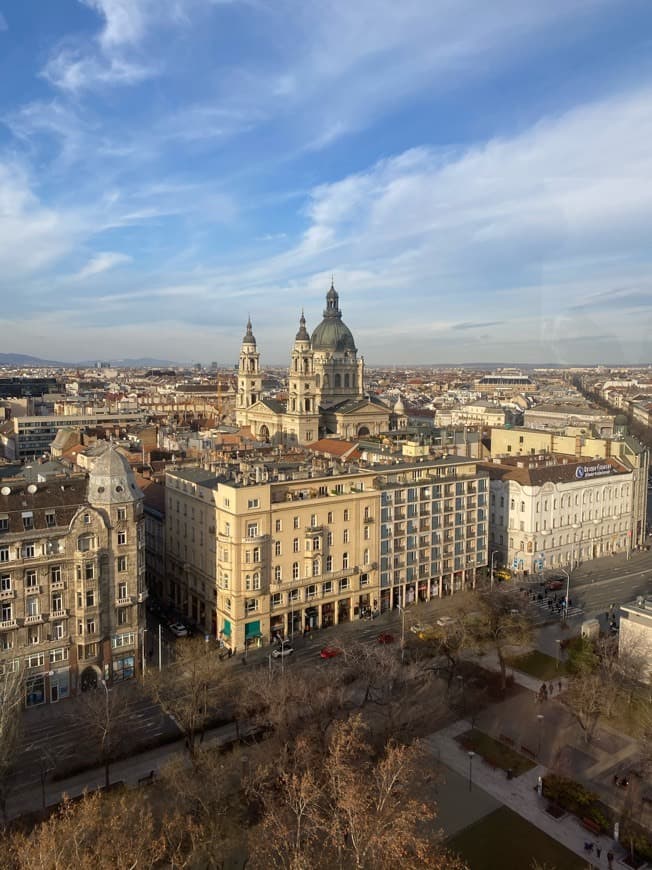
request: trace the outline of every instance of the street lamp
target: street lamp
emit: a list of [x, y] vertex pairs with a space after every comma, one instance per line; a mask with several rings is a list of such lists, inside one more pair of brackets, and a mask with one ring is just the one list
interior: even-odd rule
[[541, 757], [542, 736], [544, 715], [542, 714], [537, 714], [537, 719], [539, 724], [538, 745], [537, 757]]
[[469, 763], [469, 776], [468, 780], [469, 790], [470, 792], [472, 789], [472, 764], [475, 752], [471, 750], [468, 751]]
[[564, 610], [564, 620], [566, 620], [568, 616], [570, 579], [570, 575], [568, 571], [563, 568], [560, 568], [561, 573], [563, 573], [566, 577], [566, 590]]
[[141, 658], [142, 666], [142, 679], [144, 683], [145, 678], [146, 666], [145, 643], [145, 636], [147, 632], [147, 628], [142, 628], [142, 654]]
[[494, 581], [494, 557], [501, 551], [495, 550], [491, 552], [490, 569], [490, 589], [493, 589]]
[[405, 645], [404, 641], [405, 635], [405, 610], [399, 603], [398, 608], [401, 615], [402, 622], [401, 623], [401, 664], [405, 663], [404, 662], [404, 651]]

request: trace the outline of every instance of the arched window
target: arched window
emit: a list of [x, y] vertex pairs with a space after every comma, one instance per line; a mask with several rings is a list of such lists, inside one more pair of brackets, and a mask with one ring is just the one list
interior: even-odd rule
[[328, 374], [325, 374], [324, 377], [324, 387], [327, 388], [329, 387], [329, 383], [330, 383]]
[[345, 388], [348, 388], [350, 385], [350, 377], [348, 373], [347, 372], [344, 376], [344, 384]]
[[333, 568], [333, 557], [330, 555], [326, 557], [326, 572], [332, 572]]
[[347, 552], [343, 553], [342, 562], [342, 568], [344, 569], [348, 569], [349, 565], [349, 557]]
[[306, 359], [304, 359], [304, 373], [307, 374], [309, 373], [309, 361], [306, 357]]
[[334, 384], [335, 388], [340, 388], [341, 386], [341, 375], [337, 372], [334, 377]]
[[299, 579], [299, 564], [298, 562], [294, 562], [292, 566], [292, 578], [295, 580]]
[[319, 558], [314, 558], [312, 562], [312, 575], [315, 576], [319, 576], [320, 572], [320, 562]]
[[306, 400], [305, 398], [305, 410], [306, 412], [310, 412], [311, 410], [311, 401], [308, 397]]
[[319, 388], [321, 384], [321, 378], [319, 374], [317, 374], [316, 377], [316, 384], [317, 388]]

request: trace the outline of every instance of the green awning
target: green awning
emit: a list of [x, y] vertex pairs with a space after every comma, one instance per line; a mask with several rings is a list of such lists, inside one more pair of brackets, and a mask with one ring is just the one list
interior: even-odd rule
[[231, 635], [231, 625], [230, 621], [225, 619], [223, 625], [222, 634], [228, 637]]
[[245, 639], [250, 638], [257, 637], [261, 636], [260, 620], [259, 620], [245, 624]]

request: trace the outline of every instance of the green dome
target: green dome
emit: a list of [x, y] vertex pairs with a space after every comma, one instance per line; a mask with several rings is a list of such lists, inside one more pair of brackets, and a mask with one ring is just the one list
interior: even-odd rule
[[339, 297], [332, 284], [326, 298], [327, 306], [323, 314], [323, 320], [314, 330], [312, 336], [312, 349], [324, 351], [343, 351], [347, 350], [356, 353], [356, 348], [352, 334], [348, 327], [343, 323], [341, 312], [339, 308]]

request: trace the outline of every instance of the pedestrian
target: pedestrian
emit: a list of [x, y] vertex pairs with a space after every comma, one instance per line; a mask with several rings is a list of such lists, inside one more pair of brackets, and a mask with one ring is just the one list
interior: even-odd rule
[[596, 844], [596, 856], [599, 860], [601, 856], [602, 847], [598, 844]]
[[560, 693], [562, 690], [562, 682], [561, 679], [558, 683], [558, 689]]
[[552, 682], [550, 682], [548, 688], [548, 692], [550, 696], [552, 696], [554, 691], [554, 687]]
[[607, 856], [608, 866], [609, 870], [612, 870], [613, 866], [614, 855], [610, 850], [608, 853], [607, 851]]

